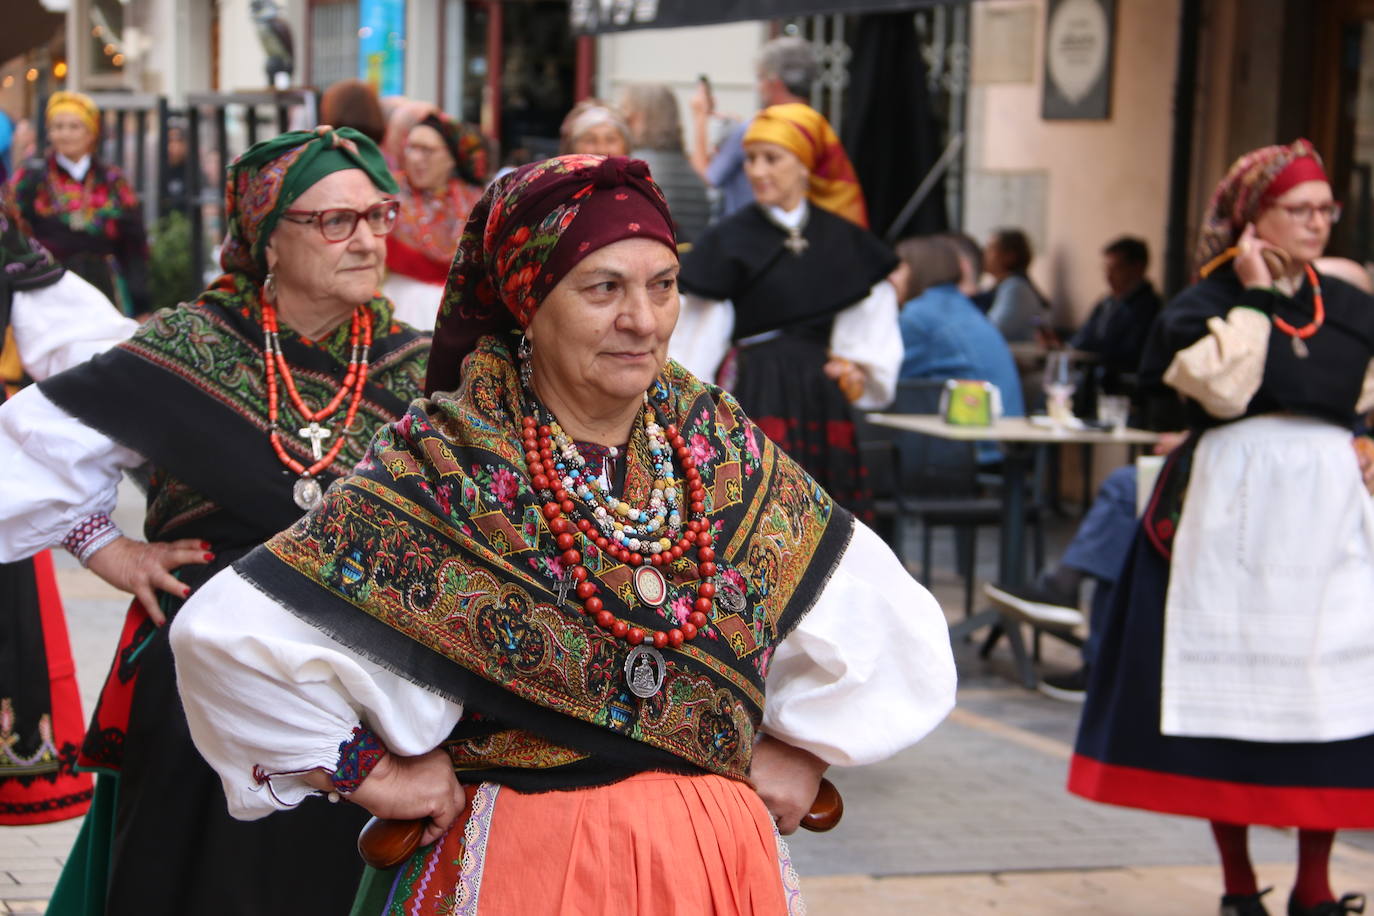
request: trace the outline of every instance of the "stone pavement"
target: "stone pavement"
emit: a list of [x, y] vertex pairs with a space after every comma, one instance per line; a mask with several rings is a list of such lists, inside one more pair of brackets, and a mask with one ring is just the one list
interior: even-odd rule
[[[1092, 804], [1069, 795], [1062, 787], [1079, 709], [1013, 686], [1005, 646], [983, 663], [970, 646], [959, 646], [961, 686], [957, 711], [926, 741], [879, 765], [831, 773], [846, 802], [845, 820], [831, 834], [801, 834], [789, 839], [812, 916], [1015, 914], [1019, 916], [1167, 916], [1216, 913], [1219, 877], [1209, 832], [1202, 822]], [[123, 619], [125, 600], [63, 555], [56, 558], [86, 710], [90, 710]], [[0, 913], [42, 913], [79, 823], [69, 822], [30, 828], [0, 828]], [[1290, 832], [1257, 828], [1251, 846], [1263, 883], [1275, 885], [1271, 909], [1280, 914], [1291, 882], [1295, 840]], [[1332, 861], [1337, 891], [1374, 891], [1374, 834], [1344, 833]], [[949, 609], [958, 608], [962, 596], [952, 573], [939, 573], [934, 590]], [[1045, 665], [1069, 669], [1077, 659], [1065, 645], [1045, 640]], [[139, 531], [135, 494], [121, 500], [121, 526]], [[937, 570], [952, 570], [947, 543], [937, 553]]]

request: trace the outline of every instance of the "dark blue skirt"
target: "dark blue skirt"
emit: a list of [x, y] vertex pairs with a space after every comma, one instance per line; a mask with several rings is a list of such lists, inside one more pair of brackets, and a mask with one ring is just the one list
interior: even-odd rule
[[1165, 604], [1170, 564], [1142, 530], [1138, 529], [1126, 568], [1117, 583], [1102, 630], [1099, 659], [1093, 668], [1068, 782], [1070, 792], [1100, 802], [1231, 823], [1302, 827], [1313, 829], [1374, 828], [1374, 735], [1327, 743], [1270, 743], [1225, 739], [1164, 736], [1159, 728]]

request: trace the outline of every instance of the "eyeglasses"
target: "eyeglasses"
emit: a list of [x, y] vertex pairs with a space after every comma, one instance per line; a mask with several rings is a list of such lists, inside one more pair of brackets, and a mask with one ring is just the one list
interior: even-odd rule
[[1291, 220], [1301, 223], [1306, 223], [1310, 221], [1314, 214], [1320, 216], [1330, 224], [1334, 226], [1339, 220], [1342, 213], [1342, 205], [1336, 201], [1328, 204], [1318, 205], [1309, 204], [1293, 205], [1280, 205], [1279, 207]]
[[446, 151], [444, 147], [436, 146], [429, 146], [407, 143], [404, 147], [404, 152], [410, 154], [425, 158], [437, 156]]
[[323, 237], [330, 242], [345, 242], [353, 236], [360, 219], [366, 219], [369, 228], [375, 236], [385, 236], [395, 227], [401, 203], [395, 200], [385, 200], [365, 210], [342, 208], [309, 211], [305, 210], [285, 210], [282, 216], [290, 221], [302, 224], [316, 223]]

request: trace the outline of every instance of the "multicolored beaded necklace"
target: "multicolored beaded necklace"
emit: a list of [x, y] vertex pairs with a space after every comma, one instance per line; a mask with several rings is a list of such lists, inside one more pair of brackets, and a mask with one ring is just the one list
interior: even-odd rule
[[[282, 464], [299, 476], [293, 488], [293, 499], [301, 509], [310, 510], [321, 501], [323, 492], [315, 475], [337, 457], [345, 442], [344, 432], [352, 425], [360, 406], [369, 371], [368, 357], [373, 337], [373, 318], [367, 306], [362, 304], [354, 310], [350, 328], [350, 358], [347, 370], [338, 390], [328, 404], [318, 410], [311, 410], [300, 396], [290, 367], [281, 349], [275, 305], [260, 295], [264, 336], [264, 356], [268, 404], [269, 438], [274, 451]], [[280, 439], [278, 386], [276, 374], [279, 369], [292, 405], [307, 424], [296, 433], [309, 441], [314, 461], [307, 467], [287, 453]], [[336, 430], [320, 425], [338, 410], [347, 395], [350, 399], [343, 422]], [[322, 440], [333, 435], [335, 441], [326, 452], [322, 448]]]
[[[560, 605], [570, 586], [597, 626], [634, 647], [624, 666], [630, 690], [640, 697], [652, 696], [662, 685], [666, 665], [658, 650], [692, 641], [710, 620], [716, 599], [716, 554], [705, 510], [706, 491], [689, 448], [675, 425], [661, 423], [645, 395], [644, 424], [654, 465], [654, 494], [648, 507], [639, 510], [611, 494], [606, 472], [590, 480], [585, 460], [551, 415], [542, 424], [536, 419], [537, 407], [522, 419], [522, 436], [527, 470], [567, 572], [559, 585]], [[645, 604], [658, 608], [668, 599], [667, 581], [659, 568], [680, 558], [695, 545], [699, 580], [691, 612], [683, 623], [664, 631], [650, 631], [617, 618], [598, 596], [602, 586], [591, 580], [579, 546], [579, 537], [634, 570], [631, 581], [637, 597]], [[677, 497], [685, 488], [689, 517], [684, 527], [677, 509]], [[672, 467], [674, 457], [682, 467], [681, 485]]]

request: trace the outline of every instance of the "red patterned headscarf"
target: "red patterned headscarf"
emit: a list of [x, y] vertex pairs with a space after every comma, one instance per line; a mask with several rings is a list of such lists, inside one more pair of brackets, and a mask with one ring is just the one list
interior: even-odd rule
[[673, 222], [665, 198], [642, 161], [619, 157], [565, 155], [520, 167], [491, 185], [470, 215], [451, 266], [435, 330], [424, 393], [456, 389], [461, 375], [461, 362], [483, 335], [527, 327], [543, 299], [573, 267], [590, 253], [615, 242], [631, 238], [649, 238], [677, 250]]
[[1290, 145], [1267, 146], [1242, 155], [1232, 166], [1214, 192], [1200, 228], [1196, 252], [1196, 266], [1200, 268], [1236, 244], [1247, 225], [1255, 221], [1270, 204], [1288, 190], [1306, 181], [1329, 181], [1320, 156], [1308, 139], [1299, 139]]

